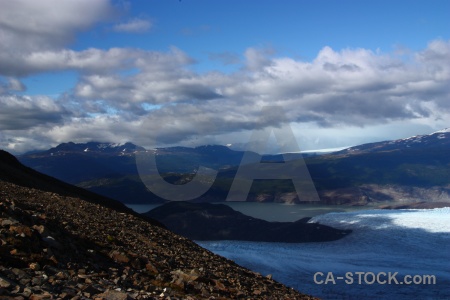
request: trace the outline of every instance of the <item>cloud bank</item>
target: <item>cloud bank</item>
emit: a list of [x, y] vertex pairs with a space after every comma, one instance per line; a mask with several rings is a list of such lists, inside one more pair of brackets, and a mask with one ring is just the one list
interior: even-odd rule
[[[445, 123], [450, 113], [450, 41], [434, 39], [420, 51], [401, 55], [394, 53], [380, 53], [369, 49], [353, 48], [337, 50], [324, 46], [313, 60], [309, 61], [280, 56], [272, 50], [250, 47], [243, 53], [228, 53], [210, 56], [212, 60], [222, 60], [224, 64], [239, 64], [238, 69], [232, 73], [192, 71], [196, 61], [181, 49], [174, 47], [164, 52], [130, 48], [121, 48], [72, 50], [68, 46], [77, 34], [100, 22], [112, 19], [115, 10], [108, 1], [67, 1], [61, 6], [58, 1], [1, 1], [0, 24], [0, 70], [0, 147], [18, 152], [62, 142], [98, 140], [119, 142], [132, 141], [150, 147], [148, 140], [162, 144], [172, 144], [216, 142], [229, 143], [232, 135], [239, 139], [241, 133], [281, 125], [276, 118], [259, 118], [261, 106], [278, 105], [283, 107], [289, 121], [298, 127], [333, 128], [350, 128], [383, 125], [401, 121], [432, 128]], [[78, 75], [77, 83], [60, 98], [27, 95], [21, 79], [28, 75], [74, 70]], [[133, 33], [145, 32], [151, 29], [152, 23], [140, 18], [114, 25], [114, 31]], [[239, 55], [245, 58], [242, 62], [238, 60]]]

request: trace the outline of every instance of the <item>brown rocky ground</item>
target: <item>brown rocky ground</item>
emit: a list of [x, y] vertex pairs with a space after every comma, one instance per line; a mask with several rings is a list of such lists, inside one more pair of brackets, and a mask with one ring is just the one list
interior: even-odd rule
[[15, 184], [8, 180], [0, 180], [0, 299], [196, 299], [316, 299], [300, 293], [273, 280], [244, 268], [231, 261], [205, 250], [193, 242], [177, 235], [139, 216], [74, 197]]

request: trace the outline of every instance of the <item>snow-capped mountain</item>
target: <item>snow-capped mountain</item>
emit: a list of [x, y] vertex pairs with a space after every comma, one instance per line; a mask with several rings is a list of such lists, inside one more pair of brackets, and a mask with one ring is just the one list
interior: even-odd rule
[[334, 154], [354, 154], [367, 153], [387, 151], [400, 151], [408, 149], [415, 150], [439, 147], [450, 147], [450, 128], [446, 128], [426, 135], [418, 135], [402, 139], [387, 141], [378, 142], [365, 144], [352, 147], [337, 152]]
[[[138, 203], [161, 200], [150, 193], [140, 179], [136, 166], [135, 154], [142, 151], [147, 151], [146, 149], [131, 143], [122, 144], [93, 142], [83, 143], [76, 143], [71, 142], [61, 144], [48, 150], [31, 152], [18, 157], [22, 163], [41, 172], [67, 182], [127, 203]], [[199, 165], [214, 169], [228, 168], [239, 165], [243, 156], [243, 151], [234, 151], [225, 146], [207, 145], [194, 148], [180, 147], [158, 148], [150, 151], [155, 151], [159, 172], [163, 174], [171, 173], [182, 174], [195, 173]]]
[[[366, 204], [371, 202], [386, 201], [420, 200], [434, 197], [441, 201], [450, 201], [450, 154], [450, 128], [425, 135], [415, 136], [403, 139], [366, 144], [353, 147], [337, 152], [315, 156], [304, 156], [304, 160], [322, 202], [332, 204]], [[45, 151], [32, 153], [18, 157], [22, 163], [43, 173], [126, 203], [147, 203], [161, 200], [149, 192], [139, 177], [136, 166], [135, 153], [147, 150], [131, 143], [119, 144], [91, 142], [83, 144], [66, 143]], [[201, 201], [224, 201], [245, 152], [232, 150], [228, 147], [210, 145], [193, 148], [181, 147], [161, 148], [155, 149], [158, 171], [165, 176], [166, 181], [179, 184], [190, 180], [200, 165], [217, 170], [218, 174], [213, 186], [208, 192], [203, 195]], [[291, 182], [281, 181], [269, 183], [265, 181], [255, 181], [247, 201], [269, 202], [273, 201], [295, 203], [299, 202], [298, 198], [292, 198], [295, 194]], [[279, 155], [263, 156], [263, 162], [281, 162], [286, 158]], [[303, 161], [293, 156], [288, 159], [294, 161], [294, 166], [302, 167]], [[266, 172], [272, 172], [272, 167], [276, 168], [276, 164], [265, 164]]]
[[125, 143], [103, 143], [99, 142], [77, 143], [69, 142], [67, 143], [63, 143], [55, 147], [45, 151], [39, 152], [34, 152], [33, 155], [61, 155], [79, 153], [89, 153], [110, 154], [123, 155], [130, 154], [134, 153], [138, 151], [145, 151], [144, 147], [141, 147], [129, 142]]

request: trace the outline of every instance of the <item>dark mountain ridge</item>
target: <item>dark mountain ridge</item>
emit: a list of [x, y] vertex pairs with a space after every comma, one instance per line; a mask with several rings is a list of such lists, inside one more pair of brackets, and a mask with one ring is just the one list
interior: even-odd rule
[[49, 155], [63, 155], [71, 153], [85, 153], [96, 154], [94, 153], [103, 154], [107, 154], [124, 155], [133, 153], [137, 151], [145, 151], [145, 149], [130, 142], [122, 144], [106, 143], [99, 142], [77, 143], [70, 142], [66, 143], [62, 143], [57, 146], [44, 151], [33, 151], [24, 155], [44, 156]]
[[[397, 140], [365, 144], [340, 151], [316, 156], [305, 156], [305, 162], [322, 203], [331, 204], [349, 204], [362, 205], [379, 202], [398, 202], [437, 201], [450, 202], [450, 130], [446, 129], [434, 133]], [[106, 153], [85, 151], [88, 147], [108, 148], [106, 143], [81, 144], [67, 143], [44, 152], [20, 156], [21, 162], [40, 171], [65, 181], [118, 200], [124, 203], [160, 203], [165, 201], [152, 194], [142, 182], [137, 171], [134, 152], [126, 152], [125, 156], [120, 145], [115, 151]], [[225, 201], [244, 152], [232, 150], [226, 146], [209, 146], [192, 148], [182, 147], [174, 147], [149, 150], [156, 155], [158, 170], [169, 183], [184, 184], [194, 176], [199, 164], [219, 171], [217, 178], [210, 190], [195, 201], [202, 202], [210, 202]], [[290, 180], [255, 180], [247, 201], [295, 203], [300, 203]], [[285, 159], [284, 155], [264, 155], [262, 161], [280, 163]], [[303, 162], [297, 158], [302, 154], [289, 153], [287, 157], [301, 168]], [[270, 164], [266, 164], [265, 168], [270, 174], [271, 170]], [[56, 149], [60, 149], [61, 155], [54, 155]], [[141, 151], [140, 147], [134, 146], [135, 151]]]
[[423, 150], [446, 147], [450, 149], [450, 127], [442, 130], [434, 132], [430, 134], [413, 136], [408, 138], [363, 144], [332, 153], [332, 155], [350, 155], [366, 153], [384, 152], [393, 151]]
[[[148, 150], [130, 143], [122, 145], [94, 142], [78, 144], [70, 142], [58, 146], [45, 151], [31, 153], [18, 156], [22, 163], [44, 173], [64, 181], [117, 200], [126, 203], [150, 203], [155, 202], [160, 203], [165, 201], [149, 191], [140, 179], [136, 166], [135, 153]], [[180, 174], [194, 174], [200, 165], [217, 170], [229, 168], [238, 165], [241, 161], [244, 152], [234, 151], [224, 146], [210, 145], [193, 148], [183, 147], [174, 147], [155, 149], [147, 151], [155, 154], [159, 172], [170, 181], [177, 180]]]

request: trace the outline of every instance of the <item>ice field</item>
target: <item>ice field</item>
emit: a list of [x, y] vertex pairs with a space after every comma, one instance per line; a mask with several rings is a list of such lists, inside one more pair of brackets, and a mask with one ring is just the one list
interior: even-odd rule
[[[408, 299], [450, 299], [450, 208], [441, 208], [428, 210], [368, 210], [339, 213], [330, 213], [314, 217], [310, 222], [317, 222], [339, 228], [354, 230], [351, 234], [340, 240], [332, 242], [295, 244], [242, 242], [231, 241], [197, 242], [202, 246], [216, 253], [226, 257], [263, 275], [272, 274], [275, 279], [302, 292], [326, 299]], [[404, 275], [435, 275], [436, 284], [407, 284], [404, 280]], [[352, 272], [353, 283], [349, 284], [345, 277], [347, 272]], [[394, 280], [388, 281], [388, 273], [398, 272]], [[330, 280], [325, 284], [327, 273], [332, 272], [334, 283]], [[314, 282], [315, 272], [322, 272], [324, 276], [316, 276], [316, 281], [322, 281], [322, 285]], [[366, 272], [371, 272], [381, 280], [372, 283], [373, 275]], [[422, 277], [415, 277], [417, 282], [427, 280]], [[362, 276], [354, 272], [365, 272]], [[412, 277], [406, 280], [412, 282]], [[344, 279], [335, 279], [342, 276]]]

